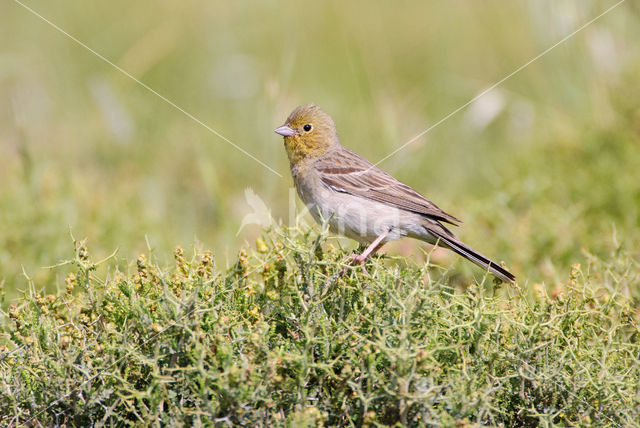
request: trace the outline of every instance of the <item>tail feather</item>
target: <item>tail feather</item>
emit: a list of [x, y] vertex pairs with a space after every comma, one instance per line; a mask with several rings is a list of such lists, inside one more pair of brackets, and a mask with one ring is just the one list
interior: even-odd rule
[[[436, 233], [436, 235], [445, 246], [461, 256], [481, 267], [506, 282], [515, 283], [515, 277], [512, 273], [505, 269], [497, 263], [484, 256], [458, 240], [444, 234]], [[435, 233], [432, 229], [430, 232]]]

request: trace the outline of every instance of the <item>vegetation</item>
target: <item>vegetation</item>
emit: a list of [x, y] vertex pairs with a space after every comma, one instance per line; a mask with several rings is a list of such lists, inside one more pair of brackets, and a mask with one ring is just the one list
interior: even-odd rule
[[[219, 265], [231, 265], [245, 241], [253, 242], [261, 232], [259, 227], [246, 227], [236, 236], [242, 218], [252, 210], [245, 200], [245, 188], [252, 188], [276, 217], [292, 225], [290, 201], [291, 180], [281, 138], [272, 132], [296, 105], [315, 101], [335, 119], [342, 143], [375, 163], [609, 7], [611, 2], [594, 1], [562, 6], [557, 1], [468, 3], [463, 7], [450, 3], [413, 2], [362, 7], [358, 2], [296, 2], [284, 8], [262, 1], [249, 8], [240, 1], [222, 6], [191, 1], [160, 3], [153, 8], [119, 0], [99, 6], [69, 1], [59, 4], [31, 0], [30, 7], [279, 172], [281, 179], [14, 2], [0, 13], [0, 68], [0, 160], [0, 276], [10, 303], [26, 285], [22, 271], [52, 292], [65, 275], [43, 268], [67, 257], [69, 228], [75, 236], [88, 238], [96, 254], [103, 258], [118, 248], [121, 265], [151, 247], [164, 265], [177, 244], [187, 249], [196, 239], [215, 251]], [[509, 265], [521, 279], [554, 287], [564, 280], [573, 262], [583, 262], [582, 248], [601, 257], [612, 252], [614, 228], [622, 246], [637, 253], [640, 240], [640, 163], [639, 66], [640, 17], [634, 2], [627, 1], [379, 165], [464, 222], [458, 233], [465, 242]], [[421, 260], [420, 246], [408, 241], [388, 251]]]
[[[0, 327], [0, 426], [175, 423], [288, 425], [351, 424], [466, 425], [636, 425], [640, 417], [638, 322], [640, 311], [640, 109], [640, 15], [634, 2], [624, 2], [455, 114], [449, 114], [616, 3], [608, 1], [566, 2], [407, 2], [371, 5], [358, 2], [225, 3], [157, 2], [154, 7], [120, 0], [102, 3], [30, 0], [26, 5], [275, 170], [274, 174], [15, 2], [4, 4], [0, 16]], [[319, 228], [296, 222], [287, 160], [280, 137], [272, 133], [296, 104], [318, 103], [335, 119], [342, 143], [375, 163], [426, 129], [431, 130], [379, 165], [465, 222], [456, 231], [465, 242], [508, 266], [518, 278], [518, 287], [497, 287], [473, 265], [408, 239], [385, 247], [386, 255], [368, 264], [369, 276], [342, 264], [354, 244], [319, 234]], [[242, 222], [256, 208], [244, 195], [251, 187], [275, 221], [268, 229]]]
[[0, 424], [13, 426], [38, 421], [42, 424], [140, 424], [156, 421], [164, 425], [196, 424], [293, 426], [394, 424], [413, 425], [569, 425], [618, 426], [635, 424], [639, 420], [638, 391], [640, 339], [637, 283], [640, 279], [640, 264], [619, 252], [608, 262], [593, 258], [586, 267], [574, 266], [563, 290], [551, 297], [540, 287], [534, 299], [526, 299], [519, 287], [495, 290], [487, 281], [454, 288], [448, 272], [428, 264], [424, 267], [379, 258], [368, 264], [369, 276], [343, 264], [344, 253], [329, 246], [323, 251], [322, 238], [279, 230], [258, 241], [258, 251], [242, 252], [231, 270], [218, 270], [210, 252], [198, 252], [189, 257], [176, 248], [174, 268], [160, 269], [149, 256], [141, 255], [128, 274], [114, 269], [101, 279], [83, 243], [77, 243], [73, 272], [67, 276], [65, 290], [46, 296], [32, 290], [18, 306], [10, 306], [7, 334], [14, 347], [0, 360]]

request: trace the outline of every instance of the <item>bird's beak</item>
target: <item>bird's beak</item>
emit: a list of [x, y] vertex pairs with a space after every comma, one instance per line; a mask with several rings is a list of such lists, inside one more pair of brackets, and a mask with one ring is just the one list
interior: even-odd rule
[[295, 135], [295, 131], [290, 127], [288, 125], [284, 125], [280, 127], [275, 129], [274, 132], [285, 137], [290, 137], [294, 135]]

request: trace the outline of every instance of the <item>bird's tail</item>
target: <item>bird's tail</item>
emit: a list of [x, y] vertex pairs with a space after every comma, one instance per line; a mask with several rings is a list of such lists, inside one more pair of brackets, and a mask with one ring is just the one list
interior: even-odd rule
[[486, 270], [506, 282], [515, 283], [515, 276], [497, 263], [484, 256], [463, 243], [452, 237], [430, 230], [431, 234], [435, 232], [436, 236], [444, 246]]

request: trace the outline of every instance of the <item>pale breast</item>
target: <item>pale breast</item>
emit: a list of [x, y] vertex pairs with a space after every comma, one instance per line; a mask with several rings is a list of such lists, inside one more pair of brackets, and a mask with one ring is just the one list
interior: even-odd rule
[[294, 182], [299, 196], [305, 204], [316, 221], [320, 224], [328, 223], [331, 232], [345, 236], [365, 244], [369, 243], [387, 230], [392, 230], [384, 241], [392, 241], [408, 235], [414, 235], [414, 229], [423, 231], [421, 216], [378, 202], [333, 190], [322, 183], [317, 173], [300, 174], [292, 171]]

